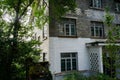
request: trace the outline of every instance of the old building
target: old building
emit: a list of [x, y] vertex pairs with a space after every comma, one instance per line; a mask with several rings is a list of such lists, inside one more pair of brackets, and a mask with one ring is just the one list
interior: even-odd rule
[[104, 72], [103, 65], [103, 59], [102, 59], [104, 47], [107, 44], [103, 43], [106, 41], [107, 31], [108, 31], [107, 28], [104, 23], [105, 19], [105, 7], [108, 6], [110, 10], [111, 15], [115, 16], [114, 17], [114, 21], [112, 22], [116, 25], [120, 24], [120, 1], [118, 0], [76, 0], [77, 6], [76, 10], [75, 12], [69, 11], [66, 15], [62, 16], [62, 20], [60, 21], [55, 21], [53, 20], [43, 28], [42, 34], [41, 36], [43, 44], [41, 46], [42, 50], [42, 54], [41, 54], [43, 61], [49, 61], [51, 71], [55, 80], [60, 80], [55, 78], [57, 78], [63, 75], [64, 75], [65, 72], [74, 70], [83, 71], [90, 71], [88, 70], [97, 71], [102, 73]]

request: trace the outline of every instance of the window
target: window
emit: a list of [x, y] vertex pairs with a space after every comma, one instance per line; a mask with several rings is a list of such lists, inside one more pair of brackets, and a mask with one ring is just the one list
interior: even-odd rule
[[91, 2], [90, 6], [96, 8], [102, 8], [102, 0], [91, 0]]
[[120, 12], [120, 2], [116, 2], [115, 5], [115, 11]]
[[77, 53], [61, 53], [61, 71], [66, 71], [77, 70]]
[[43, 53], [43, 61], [46, 61], [46, 53]]
[[76, 36], [76, 20], [75, 19], [63, 18], [61, 24], [62, 25], [58, 28], [60, 28], [59, 31], [61, 36]]
[[104, 37], [104, 30], [103, 23], [97, 22], [91, 22], [92, 26], [91, 24], [91, 36], [96, 37]]

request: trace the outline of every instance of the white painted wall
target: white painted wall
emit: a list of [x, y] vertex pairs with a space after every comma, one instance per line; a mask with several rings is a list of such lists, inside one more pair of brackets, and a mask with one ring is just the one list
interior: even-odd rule
[[50, 37], [49, 50], [49, 52], [50, 56], [49, 54], [50, 62], [50, 69], [52, 72], [52, 74], [59, 73], [61, 72], [61, 58], [60, 53], [65, 52], [77, 52], [78, 54], [78, 70], [89, 70], [89, 57], [86, 46], [85, 44], [91, 42], [96, 41], [89, 38], [64, 38], [54, 37]]

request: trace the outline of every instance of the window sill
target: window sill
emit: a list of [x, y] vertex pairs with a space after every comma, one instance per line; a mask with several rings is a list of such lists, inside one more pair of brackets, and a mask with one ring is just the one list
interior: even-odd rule
[[72, 72], [79, 71], [77, 70], [72, 70], [68, 71], [63, 71], [59, 73], [54, 74], [56, 75], [61, 75], [70, 74]]
[[120, 14], [120, 11], [115, 11], [115, 13]]
[[89, 38], [96, 39], [105, 39], [105, 37], [102, 37], [92, 36]]
[[87, 72], [94, 72], [90, 70], [72, 70], [70, 71], [63, 71], [59, 73], [55, 73], [55, 75], [60, 75], [63, 76], [61, 75], [71, 74], [73, 72], [78, 72], [82, 73]]
[[104, 9], [102, 8], [90, 7], [88, 8], [96, 10], [104, 11]]
[[57, 37], [66, 38], [78, 38], [78, 36], [59, 36]]

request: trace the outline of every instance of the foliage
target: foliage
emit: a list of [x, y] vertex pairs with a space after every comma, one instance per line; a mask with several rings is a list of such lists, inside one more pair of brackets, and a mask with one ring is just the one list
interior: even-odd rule
[[84, 80], [88, 78], [84, 76], [77, 72], [73, 72], [71, 73], [66, 76], [65, 76], [64, 80]]
[[[107, 35], [107, 41], [106, 41], [108, 45], [105, 47], [105, 53], [103, 53], [103, 58], [104, 62], [103, 60], [105, 67], [109, 70], [110, 70], [109, 74], [111, 75], [108, 75], [112, 77], [116, 77], [117, 72], [116, 74], [116, 69], [120, 68], [120, 66], [119, 62], [120, 56], [119, 52], [120, 46], [117, 45], [117, 43], [120, 38], [120, 32], [119, 34], [120, 30], [120, 29], [118, 25], [114, 25], [113, 23], [114, 17], [111, 13], [110, 15], [109, 8], [106, 8], [105, 22], [105, 26], [106, 25], [108, 30]], [[110, 58], [107, 57], [108, 55], [109, 57]]]
[[35, 80], [36, 79], [41, 79], [42, 78], [46, 80], [52, 80], [52, 76], [48, 68], [47, 67], [46, 68], [44, 64], [44, 66], [40, 64], [32, 64], [29, 69], [29, 74], [31, 78], [31, 79]]
[[[33, 58], [36, 62], [38, 59], [37, 55], [38, 56], [40, 52], [40, 50], [35, 47], [41, 44], [38, 40], [32, 39], [33, 31], [34, 28], [36, 27], [40, 28], [44, 26], [46, 23], [48, 19], [48, 15], [44, 12], [47, 12], [45, 11], [48, 6], [46, 0], [1, 0], [0, 3], [0, 73], [0, 80], [24, 80], [26, 76], [25, 77], [26, 71], [26, 59], [29, 58]], [[68, 9], [72, 9], [75, 8], [71, 4], [69, 0], [64, 0], [66, 1], [61, 0], [55, 1], [57, 0], [49, 0], [49, 2], [55, 4], [53, 5], [55, 13], [57, 12], [58, 13], [60, 12], [60, 14], [54, 14], [54, 15], [59, 16], [63, 15], [66, 11], [66, 8], [63, 8], [66, 6], [67, 6], [67, 11]], [[56, 1], [57, 3], [57, 8], [56, 5]], [[63, 5], [64, 7], [61, 7]], [[63, 13], [62, 11], [63, 9]], [[37, 60], [36, 58], [37, 56]]]
[[76, 6], [77, 6], [75, 1], [77, 0], [51, 0], [49, 1], [50, 3], [50, 14], [53, 16], [50, 16], [50, 20], [52, 18], [53, 19], [57, 19], [61, 17], [62, 14], [63, 16], [66, 12], [71, 11], [75, 11]]
[[86, 75], [82, 75], [84, 74], [77, 72], [73, 72], [69, 74], [66, 76], [65, 76], [64, 80], [117, 80], [113, 78], [111, 78], [108, 76], [107, 75], [98, 73], [98, 74], [90, 76]]

